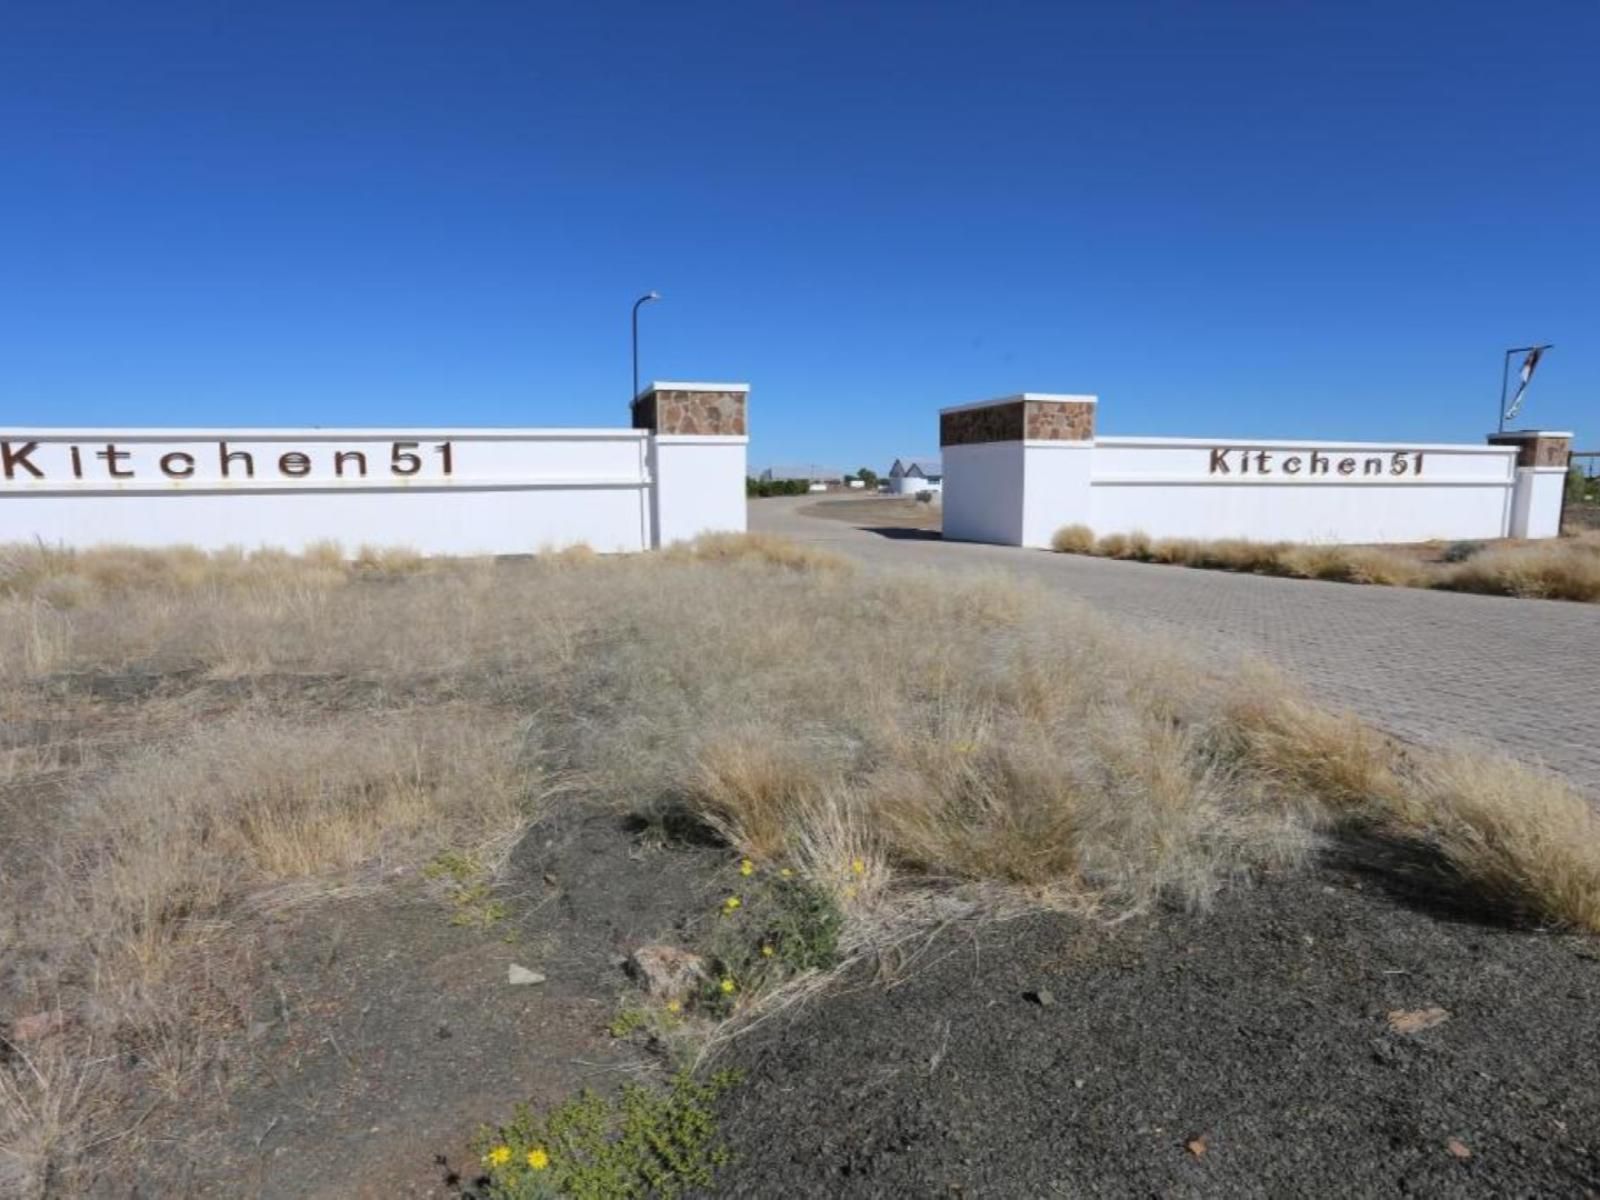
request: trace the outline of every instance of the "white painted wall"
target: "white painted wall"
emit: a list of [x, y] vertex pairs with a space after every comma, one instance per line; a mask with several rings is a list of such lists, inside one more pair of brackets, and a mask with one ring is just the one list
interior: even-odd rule
[[1016, 545], [1023, 544], [1023, 525], [1025, 462], [1023, 442], [998, 442], [944, 447], [942, 451], [944, 474], [942, 535], [947, 539]]
[[[1098, 533], [1143, 531], [1154, 537], [1239, 538], [1309, 542], [1395, 542], [1506, 536], [1516, 453], [1514, 448], [1452, 444], [1398, 445], [1392, 443], [1247, 441], [1102, 437], [1094, 443], [1089, 525]], [[1227, 474], [1210, 469], [1216, 450], [1223, 450]]]
[[1533, 467], [1516, 469], [1517, 480], [1510, 520], [1510, 536], [1529, 538], [1555, 537], [1559, 534], [1563, 497], [1567, 472], [1564, 467]]
[[[1516, 468], [1514, 446], [1104, 437], [1091, 441], [996, 442], [945, 447], [944, 527], [948, 538], [1045, 547], [1060, 526], [1081, 522], [1100, 534], [1141, 531], [1153, 537], [1236, 538], [1323, 543], [1369, 543], [1554, 536], [1558, 531], [1563, 472], [1558, 468]], [[1224, 450], [1227, 472], [1213, 470], [1213, 451]]]
[[651, 465], [656, 484], [655, 492], [656, 546], [664, 546], [709, 532], [744, 532], [746, 525], [745, 479], [748, 437], [681, 435], [653, 435]]
[[892, 494], [913, 495], [921, 491], [941, 492], [943, 488], [943, 479], [931, 480], [917, 476], [899, 476], [889, 478], [889, 489]]
[[1078, 523], [1092, 524], [1089, 484], [1095, 455], [1093, 442], [1030, 441], [1022, 443], [1026, 478], [1024, 493], [1021, 545], [1048, 548], [1055, 532], [1064, 525]]
[[279, 547], [298, 550], [318, 541], [336, 540], [352, 552], [361, 545], [408, 546], [428, 554], [498, 554], [535, 552], [583, 542], [602, 552], [634, 551], [710, 529], [743, 530], [745, 439], [659, 438], [645, 431], [621, 429], [344, 429], [0, 429], [0, 542], [34, 541], [76, 547], [108, 544]]

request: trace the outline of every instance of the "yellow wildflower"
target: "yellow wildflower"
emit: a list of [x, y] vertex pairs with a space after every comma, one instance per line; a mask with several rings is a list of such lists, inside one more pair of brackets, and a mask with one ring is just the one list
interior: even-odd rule
[[973, 743], [969, 742], [960, 742], [955, 745], [954, 749], [957, 754], [964, 755], [972, 753], [975, 747]]
[[761, 947], [761, 955], [768, 958], [773, 957], [775, 952], [773, 947], [769, 944], [763, 944]]
[[741, 861], [739, 871], [742, 876], [749, 876], [753, 873], [755, 868], [753, 862], [747, 858]]
[[864, 874], [866, 869], [864, 860], [858, 857], [852, 860], [851, 865], [851, 869], [853, 873], [859, 876]]
[[789, 868], [785, 867], [780, 870], [780, 876], [787, 879], [792, 877], [793, 871]]
[[545, 1170], [549, 1165], [550, 1160], [547, 1152], [542, 1148], [534, 1148], [527, 1152], [526, 1160], [529, 1167], [537, 1171]]
[[720, 983], [720, 990], [725, 994], [730, 994], [734, 992], [736, 987], [734, 980], [731, 978], [723, 978]]
[[503, 1166], [511, 1160], [512, 1152], [508, 1146], [502, 1144], [491, 1149], [486, 1156], [486, 1161], [492, 1166]]
[[725, 899], [723, 903], [723, 909], [725, 913], [730, 913], [739, 908], [742, 902], [739, 896], [730, 896]]
[[681, 1010], [681, 1003], [676, 1000], [670, 1000], [665, 1006], [667, 1011], [672, 1014], [678, 1014]]

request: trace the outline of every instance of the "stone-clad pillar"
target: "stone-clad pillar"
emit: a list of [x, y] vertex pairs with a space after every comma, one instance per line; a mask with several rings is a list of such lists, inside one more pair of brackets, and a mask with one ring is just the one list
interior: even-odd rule
[[1067, 523], [1090, 523], [1090, 481], [1097, 401], [1095, 396], [1025, 393], [940, 411], [940, 437], [944, 476], [943, 505], [945, 538], [1048, 548], [1054, 531]]
[[748, 437], [747, 414], [748, 384], [653, 382], [632, 401], [632, 427], [649, 430], [649, 463], [651, 478], [652, 545], [658, 548], [708, 532], [743, 532], [746, 527], [745, 486]]
[[1571, 432], [1528, 430], [1503, 432], [1487, 436], [1489, 445], [1516, 446], [1518, 451], [1507, 531], [1508, 536], [1520, 538], [1558, 537], [1572, 437]]

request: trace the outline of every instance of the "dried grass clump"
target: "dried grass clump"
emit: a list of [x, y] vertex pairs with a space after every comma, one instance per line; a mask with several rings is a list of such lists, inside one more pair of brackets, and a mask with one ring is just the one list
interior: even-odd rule
[[1461, 591], [1586, 602], [1600, 602], [1600, 546], [1586, 539], [1560, 540], [1484, 551], [1448, 569], [1435, 586]]
[[1069, 526], [1057, 532], [1052, 544], [1055, 550], [1210, 569], [1363, 584], [1444, 589], [1524, 597], [1600, 602], [1600, 535], [1590, 534], [1479, 551], [1477, 543], [1457, 543], [1446, 549], [1436, 565], [1383, 547], [1261, 542], [1239, 539], [1150, 539], [1142, 533], [1110, 533], [1096, 540], [1085, 526]]
[[247, 712], [198, 729], [176, 742], [142, 749], [81, 797], [65, 842], [52, 906], [87, 948], [99, 972], [134, 967], [145, 982], [161, 975], [172, 947], [196, 924], [225, 915], [229, 903], [278, 884], [327, 886], [360, 867], [380, 871], [386, 863], [419, 861], [446, 844], [497, 841], [520, 829], [530, 812], [529, 784], [519, 764], [520, 739], [514, 724], [436, 710], [424, 720], [407, 714], [336, 718], [309, 723]]
[[1278, 542], [1260, 542], [1247, 539], [1220, 539], [1198, 543], [1194, 557], [1187, 565], [1203, 568], [1265, 574], [1283, 574], [1282, 559], [1290, 544]]
[[766, 533], [720, 533], [703, 535], [691, 542], [674, 544], [660, 555], [669, 560], [719, 563], [746, 562], [774, 565], [797, 571], [847, 573], [854, 570], [853, 561], [833, 551]]
[[1279, 573], [1299, 577], [1331, 581], [1406, 587], [1426, 586], [1429, 576], [1419, 561], [1405, 555], [1375, 547], [1331, 545], [1297, 545], [1286, 548], [1281, 556]]
[[[32, 1175], [58, 1177], [90, 1146], [93, 1103], [72, 1100], [74, 1082], [125, 1071], [103, 1052], [109, 1038], [143, 1047], [140, 1070], [179, 1078], [201, 1054], [186, 982], [246, 948], [255, 912], [291, 900], [331, 903], [445, 847], [493, 852], [518, 834], [547, 778], [577, 779], [590, 799], [655, 820], [690, 818], [757, 859], [783, 862], [828, 891], [848, 920], [842, 942], [858, 949], [932, 919], [952, 882], [1006, 911], [1047, 903], [1115, 915], [1167, 901], [1202, 907], [1233, 879], [1299, 864], [1328, 830], [1354, 829], [1425, 846], [1492, 910], [1600, 933], [1600, 830], [1588, 800], [1553, 777], [1492, 755], [1401, 746], [1368, 725], [1317, 706], [1272, 674], [1219, 674], [1176, 647], [1004, 575], [852, 573], [833, 553], [764, 536], [712, 537], [656, 555], [598, 558], [578, 551], [511, 562], [346, 558], [333, 547], [300, 556], [22, 550], [0, 561], [1, 844], [41, 849], [4, 858], [0, 901], [16, 920], [0, 929], [0, 1012], [59, 1006], [75, 1023], [58, 1041], [60, 1068], [0, 1061], [0, 1142]], [[1187, 562], [1188, 544], [1154, 543], [1148, 553]], [[1245, 542], [1229, 552], [1243, 563], [1262, 552]]]
[[1073, 553], [1086, 554], [1094, 551], [1096, 544], [1095, 534], [1088, 526], [1081, 524], [1070, 524], [1057, 529], [1052, 537], [1051, 546], [1054, 551], [1062, 553]]

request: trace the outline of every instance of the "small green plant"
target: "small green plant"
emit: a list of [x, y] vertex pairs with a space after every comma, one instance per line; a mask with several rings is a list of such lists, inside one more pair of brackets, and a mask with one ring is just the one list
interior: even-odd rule
[[487, 930], [506, 918], [508, 910], [504, 902], [494, 897], [492, 881], [486, 869], [471, 855], [456, 851], [443, 851], [424, 867], [423, 874], [428, 879], [446, 881], [449, 898], [454, 908], [450, 921], [454, 925]]
[[758, 868], [749, 858], [740, 861], [738, 882], [720, 904], [707, 949], [713, 968], [697, 999], [699, 1009], [721, 1017], [732, 1013], [742, 996], [759, 993], [795, 975], [812, 970], [826, 970], [839, 962], [839, 936], [844, 919], [831, 894], [787, 868]]
[[686, 1189], [709, 1187], [715, 1170], [726, 1163], [730, 1155], [717, 1139], [714, 1101], [738, 1082], [737, 1072], [722, 1071], [699, 1083], [687, 1071], [676, 1075], [665, 1090], [625, 1083], [617, 1095], [608, 1098], [587, 1090], [541, 1117], [528, 1105], [518, 1105], [506, 1126], [481, 1131], [477, 1141], [489, 1182], [484, 1194], [492, 1200], [537, 1200], [559, 1196], [588, 1200], [681, 1195]]
[[629, 1006], [621, 1009], [612, 1020], [607, 1029], [608, 1034], [615, 1039], [626, 1039], [639, 1030], [648, 1027], [652, 1020], [652, 1013], [641, 1007]]

